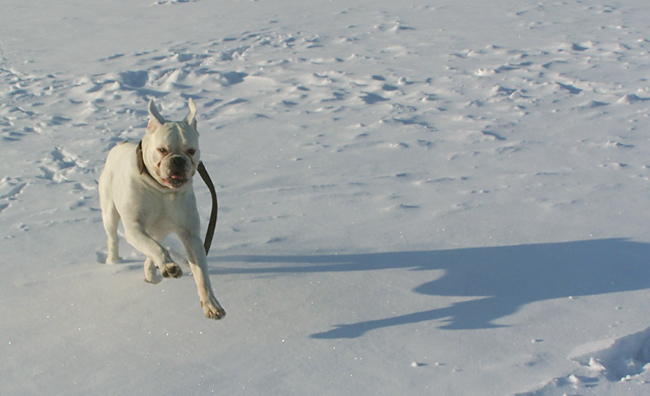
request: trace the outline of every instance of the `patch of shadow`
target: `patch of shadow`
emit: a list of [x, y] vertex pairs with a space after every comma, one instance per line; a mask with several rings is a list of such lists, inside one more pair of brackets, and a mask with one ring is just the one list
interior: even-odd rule
[[403, 204], [399, 204], [398, 207], [400, 209], [419, 209], [420, 207], [419, 205]]
[[580, 89], [574, 86], [569, 84], [565, 84], [557, 82], [556, 82], [560, 87], [561, 88], [566, 90], [569, 91], [570, 94], [578, 94], [582, 92], [582, 89]]
[[[505, 327], [497, 321], [513, 314], [529, 304], [572, 297], [591, 296], [645, 290], [650, 287], [650, 269], [646, 259], [650, 254], [650, 244], [621, 239], [602, 239], [566, 242], [440, 250], [345, 254], [302, 254], [277, 256], [271, 255], [244, 255], [214, 257], [220, 263], [237, 263], [235, 267], [212, 268], [212, 274], [237, 274], [289, 276], [328, 273], [365, 272], [390, 270], [420, 271], [424, 280], [432, 270], [443, 274], [410, 290], [420, 302], [421, 296], [474, 297], [470, 300], [451, 303], [446, 306], [412, 312], [401, 312], [387, 317], [342, 324], [334, 324], [333, 328], [310, 335], [316, 339], [358, 338], [368, 332], [384, 328], [437, 321], [439, 328], [449, 330], [471, 330]], [[357, 309], [352, 302], [346, 309]]]
[[508, 140], [507, 139], [494, 132], [486, 131], [482, 131], [482, 134], [488, 136], [492, 137], [497, 140], [502, 141]]
[[222, 99], [214, 99], [209, 102], [205, 104], [204, 103], [204, 107], [211, 107], [223, 101]]
[[363, 93], [365, 94], [360, 97], [366, 104], [375, 104], [380, 102], [389, 101], [389, 99], [373, 93]]
[[71, 119], [66, 117], [60, 116], [52, 116], [48, 123], [49, 126], [57, 126], [62, 125], [66, 123], [71, 121]]
[[592, 100], [578, 107], [581, 108], [585, 108], [583, 109], [590, 108], [595, 108], [609, 105], [609, 103], [605, 102], [598, 101]]
[[412, 117], [393, 117], [392, 119], [396, 122], [405, 125], [413, 126], [411, 125], [421, 126], [433, 131], [437, 129], [431, 125], [428, 121], [423, 120], [418, 116], [414, 116]]
[[149, 77], [149, 73], [146, 71], [128, 71], [124, 72], [119, 72], [119, 82], [127, 86], [135, 88], [141, 88], [145, 86], [148, 81]]
[[498, 86], [496, 89], [496, 93], [499, 95], [502, 95], [509, 96], [516, 92], [518, 90], [514, 89], [508, 88], [502, 86]]
[[249, 76], [248, 75], [247, 73], [239, 72], [231, 71], [233, 72], [220, 73], [223, 80], [222, 81], [222, 85], [227, 86], [238, 84], [244, 82], [245, 77]]
[[590, 48], [576, 43], [572, 43], [571, 48], [573, 51], [577, 51], [581, 52], [586, 50]]
[[220, 109], [225, 107], [234, 105], [248, 102], [248, 100], [241, 98], [237, 98], [232, 100], [222, 104], [223, 105], [218, 106]]
[[625, 95], [620, 99], [616, 102], [621, 103], [632, 104], [638, 102], [645, 102], [650, 100], [650, 98], [639, 97], [638, 95], [634, 94], [628, 94], [630, 95]]

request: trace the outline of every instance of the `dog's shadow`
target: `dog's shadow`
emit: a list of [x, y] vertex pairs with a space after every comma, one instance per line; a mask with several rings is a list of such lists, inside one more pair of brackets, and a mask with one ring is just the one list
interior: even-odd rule
[[[513, 313], [530, 303], [554, 299], [595, 295], [640, 290], [650, 287], [650, 244], [621, 239], [602, 239], [571, 242], [429, 251], [394, 252], [342, 255], [250, 256], [223, 256], [210, 259], [218, 265], [211, 270], [215, 274], [277, 274], [370, 271], [389, 269], [402, 269], [408, 271], [443, 271], [443, 275], [436, 280], [424, 283], [413, 289], [414, 293], [435, 296], [477, 297], [471, 300], [452, 304], [446, 307], [362, 322], [336, 325], [331, 330], [310, 335], [314, 338], [356, 338], [371, 330], [395, 326], [441, 320], [441, 329], [479, 329], [499, 327], [496, 321]], [[236, 267], [222, 267], [227, 262], [243, 263]]]

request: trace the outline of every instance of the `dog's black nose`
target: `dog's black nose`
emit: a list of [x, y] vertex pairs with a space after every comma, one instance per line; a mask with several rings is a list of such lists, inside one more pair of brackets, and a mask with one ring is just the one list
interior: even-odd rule
[[178, 156], [171, 158], [171, 162], [172, 166], [179, 167], [183, 167], [185, 164], [185, 159], [182, 157]]

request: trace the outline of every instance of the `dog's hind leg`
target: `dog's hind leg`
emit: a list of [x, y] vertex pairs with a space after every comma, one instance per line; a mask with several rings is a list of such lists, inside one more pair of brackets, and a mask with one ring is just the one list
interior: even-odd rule
[[120, 215], [115, 205], [110, 187], [112, 180], [112, 174], [104, 170], [100, 176], [98, 186], [103, 225], [108, 238], [107, 242], [108, 250], [108, 254], [105, 262], [108, 264], [120, 261], [118, 249], [119, 244], [117, 235], [118, 225], [120, 219]]
[[102, 218], [105, 230], [108, 237], [107, 241], [108, 249], [108, 254], [106, 260], [106, 264], [120, 261], [118, 250], [119, 250], [119, 242], [117, 233], [120, 216], [112, 201], [109, 207], [102, 208]]

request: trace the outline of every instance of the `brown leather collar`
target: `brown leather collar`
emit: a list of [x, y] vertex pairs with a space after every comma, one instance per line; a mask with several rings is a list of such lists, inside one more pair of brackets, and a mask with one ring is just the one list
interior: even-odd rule
[[142, 141], [140, 141], [136, 149], [137, 160], [138, 162], [139, 173], [142, 174], [146, 171], [147, 175], [151, 176], [147, 169], [146, 168], [143, 157], [142, 148]]

